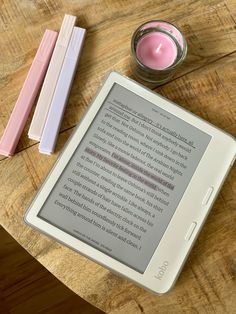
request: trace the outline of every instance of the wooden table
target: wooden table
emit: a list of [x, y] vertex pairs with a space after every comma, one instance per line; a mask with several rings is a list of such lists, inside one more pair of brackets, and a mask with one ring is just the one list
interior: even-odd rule
[[63, 122], [56, 153], [52, 158], [38, 153], [38, 143], [28, 139], [27, 134], [30, 118], [13, 158], [0, 158], [0, 206], [1, 210], [0, 221], [4, 228], [36, 259], [67, 286], [87, 301], [108, 313], [144, 314], [159, 313], [235, 313], [236, 308], [234, 279], [235, 275], [235, 225], [236, 193], [235, 166], [230, 173], [221, 191], [209, 217], [174, 289], [166, 295], [156, 296], [111, 273], [111, 272], [50, 239], [24, 224], [22, 218], [25, 210], [56, 159], [60, 151], [90, 102], [105, 74], [113, 69], [132, 77], [129, 67], [130, 41], [132, 33], [136, 27], [147, 20], [156, 19], [163, 19], [173, 22], [181, 28], [187, 39], [189, 49], [187, 58], [180, 70], [172, 81], [154, 90], [235, 136], [236, 136], [236, 22], [236, 0], [184, 1], [118, 1], [114, 0], [98, 1], [52, 1], [16, 1], [1, 1], [0, 14], [0, 56], [1, 60], [0, 79], [0, 136], [2, 134], [45, 28], [59, 30], [65, 12], [78, 16], [78, 25], [88, 30], [84, 49]]

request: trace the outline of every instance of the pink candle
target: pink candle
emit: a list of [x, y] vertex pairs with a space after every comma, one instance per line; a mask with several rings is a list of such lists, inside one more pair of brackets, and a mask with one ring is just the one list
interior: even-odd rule
[[160, 85], [168, 81], [173, 75], [185, 58], [187, 53], [187, 44], [185, 39], [181, 32], [171, 23], [161, 20], [152, 20], [154, 21], [149, 21], [139, 26], [134, 33], [131, 40], [131, 51], [132, 53], [131, 66], [134, 76], [143, 82], [148, 82], [155, 86]]
[[177, 47], [175, 43], [171, 37], [161, 32], [151, 32], [142, 37], [137, 44], [136, 51], [137, 57], [141, 63], [150, 68], [157, 70], [162, 70], [167, 68], [172, 65], [175, 61], [177, 56]]

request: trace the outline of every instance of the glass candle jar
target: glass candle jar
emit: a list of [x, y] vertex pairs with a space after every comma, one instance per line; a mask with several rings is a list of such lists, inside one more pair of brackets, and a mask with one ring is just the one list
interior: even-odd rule
[[150, 21], [143, 24], [134, 32], [131, 42], [131, 66], [133, 74], [139, 79], [152, 83], [156, 85], [160, 85], [168, 81], [185, 58], [187, 53], [187, 44], [185, 39], [181, 32], [171, 23], [161, 20], [153, 20], [155, 21]]

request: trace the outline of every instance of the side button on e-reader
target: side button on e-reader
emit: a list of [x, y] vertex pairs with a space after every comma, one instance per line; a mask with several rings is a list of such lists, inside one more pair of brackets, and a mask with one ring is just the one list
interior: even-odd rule
[[185, 240], [189, 241], [191, 238], [193, 234], [195, 229], [196, 229], [197, 224], [196, 222], [192, 222], [185, 236]]
[[209, 201], [214, 190], [215, 189], [211, 186], [212, 187], [209, 187], [206, 193], [206, 194], [203, 199], [202, 203], [203, 205], [207, 205]]

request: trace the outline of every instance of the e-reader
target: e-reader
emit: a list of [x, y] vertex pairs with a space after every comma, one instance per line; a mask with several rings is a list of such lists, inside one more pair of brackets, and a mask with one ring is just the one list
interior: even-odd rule
[[233, 137], [154, 92], [140, 85], [134, 81], [115, 72], [111, 72], [100, 89], [84, 117], [72, 135], [51, 171], [30, 206], [25, 216], [25, 222], [89, 258], [145, 288], [159, 294], [167, 292], [174, 284], [200, 230], [235, 158], [236, 150], [236, 143]]

